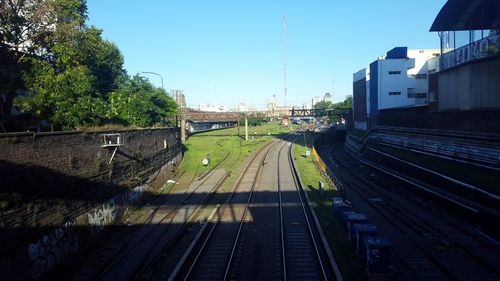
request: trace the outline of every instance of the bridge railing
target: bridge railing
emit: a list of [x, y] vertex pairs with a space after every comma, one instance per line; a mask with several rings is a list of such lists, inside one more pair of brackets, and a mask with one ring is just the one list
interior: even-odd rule
[[348, 108], [338, 108], [334, 109], [292, 109], [291, 111], [291, 115], [292, 117], [313, 116], [319, 117], [326, 116], [341, 116], [345, 117], [350, 115], [352, 111], [352, 109]]

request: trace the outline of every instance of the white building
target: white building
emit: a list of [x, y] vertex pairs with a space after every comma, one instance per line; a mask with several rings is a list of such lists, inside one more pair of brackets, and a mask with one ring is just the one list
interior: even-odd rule
[[429, 49], [425, 50], [409, 50], [405, 47], [397, 47], [387, 52], [386, 56], [380, 57], [365, 68], [359, 71], [353, 75], [353, 85], [354, 101], [353, 106], [355, 127], [362, 129], [367, 127], [366, 123], [369, 118], [377, 115], [379, 110], [428, 104], [429, 98], [428, 75], [435, 71], [436, 64], [428, 61], [440, 54], [440, 50]]
[[325, 93], [324, 98], [323, 96], [323, 101], [328, 102], [333, 102], [332, 95], [329, 93]]
[[224, 105], [205, 104], [204, 104], [200, 104], [199, 106], [199, 110], [201, 111], [208, 112], [229, 112], [229, 109]]
[[317, 96], [314, 96], [312, 100], [312, 102], [313, 106], [318, 103], [322, 100], [321, 97]]

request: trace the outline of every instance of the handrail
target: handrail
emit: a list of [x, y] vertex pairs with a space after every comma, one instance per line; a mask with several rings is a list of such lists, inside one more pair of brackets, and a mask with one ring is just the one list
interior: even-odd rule
[[496, 56], [500, 56], [500, 35], [493, 35], [482, 39], [448, 52], [443, 54], [440, 59], [441, 61], [440, 65], [442, 71], [470, 62], [489, 57]]

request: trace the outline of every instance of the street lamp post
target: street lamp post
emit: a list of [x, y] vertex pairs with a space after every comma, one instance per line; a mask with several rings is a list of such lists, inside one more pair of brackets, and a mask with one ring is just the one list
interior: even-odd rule
[[147, 74], [151, 74], [159, 76], [161, 80], [161, 86], [164, 91], [163, 79], [161, 75], [157, 73], [153, 72], [141, 72], [139, 73]]

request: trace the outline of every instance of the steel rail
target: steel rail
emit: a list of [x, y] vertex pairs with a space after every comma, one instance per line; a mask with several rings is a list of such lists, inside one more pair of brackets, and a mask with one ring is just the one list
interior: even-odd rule
[[[175, 210], [175, 213], [169, 223], [171, 223], [175, 216], [178, 212], [184, 203], [201, 185], [207, 181], [210, 177], [207, 178], [213, 171], [227, 160], [232, 153], [228, 153], [223, 159], [208, 171], [197, 179], [198, 181], [202, 181], [192, 192], [188, 193], [188, 187], [184, 194], [188, 194], [182, 199], [179, 204], [179, 208]], [[186, 226], [186, 222], [190, 220], [195, 215], [199, 213], [199, 211], [203, 205], [198, 205], [192, 212], [189, 216], [186, 221], [176, 228], [174, 232], [169, 239], [165, 242], [163, 247], [159, 252], [160, 254], [166, 250], [169, 246], [177, 237], [182, 229]], [[140, 267], [140, 268], [135, 271], [131, 280], [138, 280], [149, 266], [155, 262], [155, 257], [149, 259], [149, 263], [146, 259]], [[213, 193], [214, 191], [218, 190], [224, 181], [226, 180], [230, 173], [226, 173], [214, 186], [214, 188], [204, 196], [201, 200], [202, 203], [206, 201]], [[188, 186], [189, 187], [196, 177], [199, 167], [198, 167], [195, 172]], [[153, 248], [148, 252], [150, 253], [155, 249]], [[168, 231], [168, 228], [164, 232]]]
[[[229, 275], [232, 264], [232, 262], [239, 240], [244, 221], [245, 216], [248, 210], [248, 206], [250, 205], [252, 195], [255, 187], [260, 179], [260, 172], [258, 172], [255, 180], [252, 185], [252, 193], [250, 193], [245, 209], [243, 213], [242, 219], [239, 226], [237, 235], [234, 243], [226, 270], [223, 280], [228, 280]], [[279, 193], [279, 202], [281, 233], [281, 243], [283, 251], [282, 250], [283, 256], [283, 265], [285, 268], [285, 252], [283, 234], [283, 219], [281, 206], [281, 192], [277, 192]], [[264, 158], [259, 166], [259, 170], [262, 170], [266, 162], [266, 160], [272, 147], [278, 143], [275, 142], [267, 152]], [[287, 135], [283, 140], [283, 144], [282, 144], [278, 153], [278, 160], [282, 149], [286, 144], [285, 140], [296, 137], [292, 135]], [[279, 189], [279, 161], [277, 167], [278, 173], [278, 191]], [[283, 271], [284, 280], [286, 280], [286, 270]]]
[[[362, 190], [356, 185], [351, 185], [351, 189], [355, 192], [362, 198], [372, 207], [392, 224], [399, 229], [416, 245], [420, 246], [419, 242], [413, 238], [410, 237], [408, 230], [403, 230], [400, 225], [406, 225], [406, 227], [415, 233], [414, 225], [419, 225], [418, 221], [414, 219], [415, 213], [406, 208], [402, 208], [409, 214], [404, 215], [394, 206], [390, 204], [386, 205], [382, 209], [386, 209], [386, 212], [382, 212], [381, 208], [377, 208], [370, 200], [371, 197], [365, 194], [366, 190]], [[456, 247], [461, 249], [466, 254], [487, 270], [491, 272], [499, 273], [497, 268], [492, 267], [490, 264], [486, 263], [475, 253], [461, 244], [457, 242]], [[451, 278], [457, 278], [452, 271], [451, 271], [431, 254], [427, 249], [422, 248], [422, 251], [436, 267]], [[451, 236], [440, 228], [428, 223], [422, 227], [433, 228], [435, 232], [442, 236], [449, 237], [449, 239], [454, 240]], [[469, 236], [473, 237], [472, 233], [464, 229], [455, 223], [448, 221], [451, 226]], [[377, 193], [375, 189], [369, 189], [372, 194], [378, 196], [394, 201], [394, 199], [379, 191]], [[413, 272], [414, 271], [407, 266], [405, 259], [394, 252], [399, 259], [404, 264]], [[402, 224], [396, 224], [390, 217], [390, 215], [394, 219], [399, 220]], [[444, 219], [442, 216], [434, 215], [439, 219]], [[340, 167], [340, 171], [344, 170], [344, 167]], [[481, 244], [485, 244], [481, 241], [476, 239]], [[414, 221], [410, 224], [408, 220]], [[346, 155], [353, 157], [346, 152]], [[344, 161], [339, 161], [337, 162], [341, 163]], [[347, 170], [347, 166], [344, 165]]]
[[461, 186], [473, 191], [480, 193], [488, 197], [496, 200], [500, 200], [500, 196], [484, 190], [475, 186], [445, 175], [427, 168], [421, 166], [390, 155], [377, 149], [371, 148], [367, 148], [370, 150], [385, 156], [389, 158], [403, 163], [416, 168], [432, 174], [454, 183]]
[[[204, 205], [198, 205], [192, 212], [189, 216], [186, 221], [176, 228], [174, 232], [169, 239], [165, 241], [164, 245], [157, 256], [166, 251], [170, 247], [171, 243], [177, 239], [179, 234], [186, 225], [188, 220], [189, 221], [199, 213], [201, 209]], [[153, 257], [149, 263], [147, 261], [139, 268], [131, 279], [132, 280], [139, 280], [142, 275], [150, 265], [154, 263], [156, 257]], [[220, 188], [223, 183], [228, 177], [229, 173], [226, 173], [224, 177], [220, 181], [216, 183], [213, 189], [204, 196], [201, 202], [205, 202], [210, 196]], [[153, 248], [148, 252], [150, 253], [155, 249]]]
[[257, 184], [260, 180], [262, 168], [266, 162], [267, 156], [268, 156], [271, 149], [274, 145], [275, 144], [273, 144], [266, 153], [264, 157], [259, 166], [255, 179], [252, 184], [251, 190], [246, 203], [245, 206], [242, 217], [241, 221], [239, 225], [237, 233], [231, 252], [226, 268], [223, 280], [228, 280], [233, 259], [239, 240], [243, 225], [244, 225], [246, 215], [250, 205], [253, 193]]
[[284, 147], [286, 143], [285, 141], [279, 151], [278, 156], [277, 174], [278, 178], [278, 190], [279, 204], [280, 226], [281, 241], [282, 255], [282, 266], [283, 280], [285, 281], [287, 280], [286, 269], [286, 260], [285, 243], [284, 232], [283, 213], [282, 196], [280, 179], [279, 158], [280, 155], [283, 147]]
[[[454, 279], [454, 274], [445, 267], [433, 256], [427, 251], [423, 249], [417, 241], [409, 234], [408, 230], [404, 229], [401, 225], [395, 222], [394, 219], [391, 219], [390, 215], [394, 216], [404, 225], [404, 220], [401, 220], [396, 213], [387, 211], [383, 211], [375, 206], [373, 202], [369, 201], [370, 197], [367, 195], [356, 185], [351, 184], [350, 187], [356, 194], [362, 198], [383, 217], [392, 224], [395, 228], [404, 233], [407, 238], [415, 245], [419, 246], [421, 250], [423, 255], [428, 258], [431, 263], [441, 272], [446, 276], [452, 280]], [[398, 259], [410, 272], [416, 276], [418, 275], [414, 268], [410, 266], [403, 256], [396, 251], [392, 251]], [[345, 165], [341, 165], [344, 167], [340, 167], [341, 172], [345, 168], [346, 170]], [[338, 163], [342, 163], [342, 161], [337, 160]]]
[[[229, 202], [230, 202], [239, 186], [240, 186], [244, 176], [248, 171], [248, 170], [259, 154], [267, 148], [266, 156], [271, 147], [276, 142], [271, 142], [261, 148], [258, 152], [254, 154], [249, 163], [244, 170], [240, 175], [230, 194], [222, 206], [217, 211], [217, 215], [214, 221], [212, 226], [209, 231], [200, 248], [197, 252], [183, 280], [188, 280], [190, 276], [193, 272], [195, 268], [209, 241], [212, 235], [219, 223], [222, 217], [222, 213], [225, 209], [229, 207]], [[257, 173], [261, 170], [262, 165], [259, 165]], [[252, 184], [252, 188], [250, 195], [250, 197], [253, 191], [254, 184]], [[248, 207], [248, 205], [245, 206], [245, 212]], [[177, 276], [171, 276], [172, 280]], [[242, 217], [242, 221], [245, 219]]]
[[298, 176], [295, 170], [292, 159], [292, 146], [293, 145], [289, 144], [288, 149], [288, 159], [290, 166], [294, 172], [293, 173], [293, 177], [292, 177], [295, 183], [295, 188], [296, 188], [301, 205], [306, 221], [308, 228], [308, 232], [310, 236], [313, 243], [316, 255], [317, 258], [321, 269], [324, 280], [328, 280], [328, 279], [322, 259], [320, 254], [318, 245], [317, 245], [315, 236], [310, 222], [308, 213], [307, 213], [301, 193], [300, 182], [299, 184]]
[[[170, 228], [172, 222], [175, 217], [182, 207], [184, 202], [192, 196], [210, 177], [205, 177], [191, 192], [187, 193], [189, 185], [186, 190], [185, 195], [174, 208], [173, 210], [165, 214], [158, 222], [137, 241], [129, 246], [131, 239], [119, 250], [120, 252], [115, 254], [108, 263], [106, 263], [104, 270], [100, 270], [98, 274], [94, 276], [93, 280], [99, 280], [103, 278], [105, 274], [109, 272], [126, 256], [134, 249], [139, 246], [148, 237], [160, 226], [161, 226], [168, 217], [171, 219], [166, 223], [168, 225], [165, 230], [162, 231], [162, 234], [167, 232]], [[154, 216], [159, 210], [161, 206], [157, 206], [154, 211], [149, 214], [144, 224], [151, 222]], [[207, 198], [210, 193], [208, 193], [202, 200], [203, 202]], [[137, 271], [141, 272], [143, 268], [148, 265], [144, 265]], [[223, 162], [227, 160], [227, 157], [220, 161]], [[190, 186], [194, 180], [195, 176], [191, 180]], [[136, 278], [137, 274], [138, 273], [134, 274], [134, 278]], [[218, 187], [216, 185], [214, 188]]]
[[[381, 167], [381, 166], [361, 158], [356, 155], [348, 149], [346, 149], [346, 153], [350, 156], [358, 161], [379, 171], [389, 175], [409, 184], [414, 186], [427, 192], [441, 198], [454, 204], [470, 211], [474, 213], [480, 213], [476, 205], [475, 207], [467, 205], [463, 202], [459, 202], [464, 199], [457, 196], [454, 196], [448, 192], [444, 191], [439, 191], [433, 190], [420, 184], [414, 182], [400, 175], [394, 173], [386, 169]], [[471, 202], [467, 200], [468, 202], [473, 203]]]

